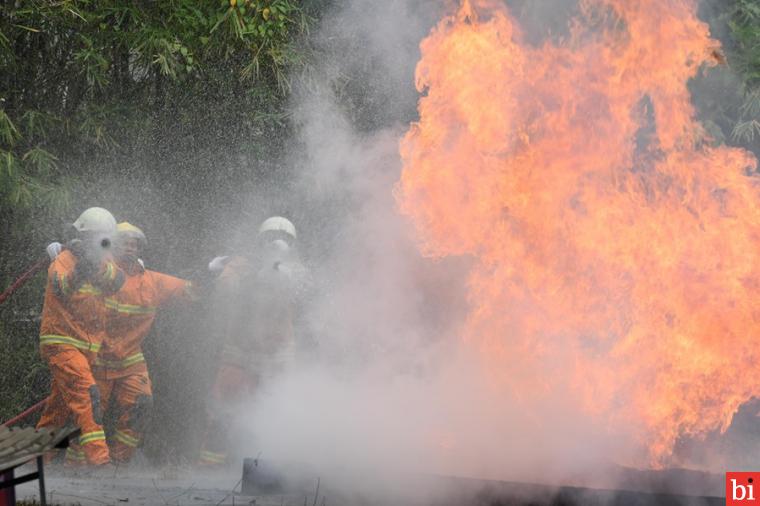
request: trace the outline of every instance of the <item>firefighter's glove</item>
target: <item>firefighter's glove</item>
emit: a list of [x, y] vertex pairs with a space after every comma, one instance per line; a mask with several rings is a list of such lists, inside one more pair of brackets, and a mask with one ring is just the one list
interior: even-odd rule
[[51, 261], [55, 260], [55, 259], [61, 252], [64, 246], [59, 242], [52, 242], [46, 247], [46, 251]]
[[208, 265], [208, 271], [216, 273], [222, 271], [230, 258], [229, 256], [218, 256], [211, 260]]

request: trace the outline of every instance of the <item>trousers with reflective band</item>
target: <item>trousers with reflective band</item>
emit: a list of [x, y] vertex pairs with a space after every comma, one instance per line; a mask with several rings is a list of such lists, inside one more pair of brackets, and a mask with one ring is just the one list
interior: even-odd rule
[[140, 439], [132, 436], [128, 433], [124, 431], [117, 430], [114, 435], [114, 439], [118, 442], [131, 448], [135, 448], [139, 445]]
[[147, 372], [143, 372], [113, 379], [96, 379], [100, 392], [104, 410], [108, 409], [110, 405], [115, 404], [115, 412], [120, 414], [116, 423], [115, 432], [110, 442], [110, 453], [113, 461], [124, 463], [130, 460], [141, 440], [142, 435], [138, 430], [136, 417], [140, 414], [140, 399], [152, 396], [151, 382]]
[[[230, 421], [237, 403], [243, 399], [254, 394], [256, 385], [256, 379], [248, 370], [228, 364], [222, 364], [219, 369], [207, 404], [207, 426], [203, 438], [199, 463], [206, 464], [221, 464], [225, 462], [227, 453], [232, 447], [229, 439], [230, 429]], [[220, 462], [214, 461], [215, 456], [224, 460]]]
[[199, 459], [199, 463], [209, 465], [221, 465], [226, 463], [227, 458], [226, 454], [207, 451], [205, 450], [200, 452]]
[[94, 353], [98, 353], [102, 345], [96, 343], [92, 343], [71, 337], [62, 335], [47, 334], [40, 336], [40, 346], [55, 345], [68, 345], [84, 351], [89, 351]]
[[86, 465], [86, 458], [84, 452], [79, 445], [72, 441], [71, 441], [68, 448], [66, 449], [64, 463], [64, 467], [80, 467]]
[[95, 360], [95, 365], [109, 368], [110, 369], [124, 369], [132, 365], [145, 361], [144, 354], [141, 351], [122, 360], [108, 360], [98, 357]]
[[84, 452], [80, 449], [76, 449], [69, 446], [66, 451], [66, 460], [80, 461], [84, 462], [86, 459]]
[[97, 431], [82, 433], [78, 439], [78, 443], [81, 445], [84, 445], [99, 441], [105, 440], [105, 432], [103, 430]]
[[37, 427], [61, 428], [71, 421], [81, 429], [81, 450], [76, 443], [71, 446], [77, 451], [82, 451], [88, 464], [98, 465], [111, 461], [102, 426], [96, 422], [93, 410], [93, 400], [90, 390], [96, 383], [93, 377], [86, 354], [71, 346], [46, 346], [42, 348], [42, 356], [48, 363], [52, 376], [51, 393], [47, 400], [43, 413]]

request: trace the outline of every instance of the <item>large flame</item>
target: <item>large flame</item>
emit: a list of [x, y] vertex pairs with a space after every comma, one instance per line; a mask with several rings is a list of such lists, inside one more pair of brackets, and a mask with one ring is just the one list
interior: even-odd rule
[[538, 48], [525, 41], [507, 8], [499, 0], [464, 0], [457, 13], [442, 20], [421, 45], [422, 58], [418, 65], [419, 121], [412, 125], [399, 146], [404, 167], [396, 195], [401, 211], [411, 217], [419, 232], [422, 251], [429, 256], [470, 255], [476, 260], [469, 281], [471, 310], [464, 334], [480, 348], [499, 385], [528, 399], [568, 387], [590, 419], [612, 426], [627, 424], [645, 449], [648, 464], [669, 464], [676, 439], [727, 427], [738, 405], [760, 392], [760, 356], [755, 352], [760, 334], [760, 204], [754, 158], [744, 150], [713, 145], [696, 119], [687, 84], [701, 69], [718, 62], [721, 50], [704, 23], [697, 18], [695, 0], [582, 0], [568, 37], [562, 42], [547, 41]]

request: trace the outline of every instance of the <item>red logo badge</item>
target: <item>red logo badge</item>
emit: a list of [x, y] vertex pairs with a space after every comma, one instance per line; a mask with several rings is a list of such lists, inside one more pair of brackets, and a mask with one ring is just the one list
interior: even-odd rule
[[752, 505], [756, 504], [760, 505], [760, 500], [758, 500], [758, 493], [756, 486], [760, 477], [760, 472], [726, 472], [726, 506]]

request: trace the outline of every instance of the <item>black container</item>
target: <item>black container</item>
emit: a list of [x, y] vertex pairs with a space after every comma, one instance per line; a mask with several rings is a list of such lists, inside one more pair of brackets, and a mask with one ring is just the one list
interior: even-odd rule
[[241, 494], [250, 496], [261, 495], [306, 494], [313, 493], [318, 479], [317, 475], [311, 471], [306, 466], [299, 464], [264, 460], [256, 458], [246, 458], [243, 462], [243, 470], [241, 486]]

